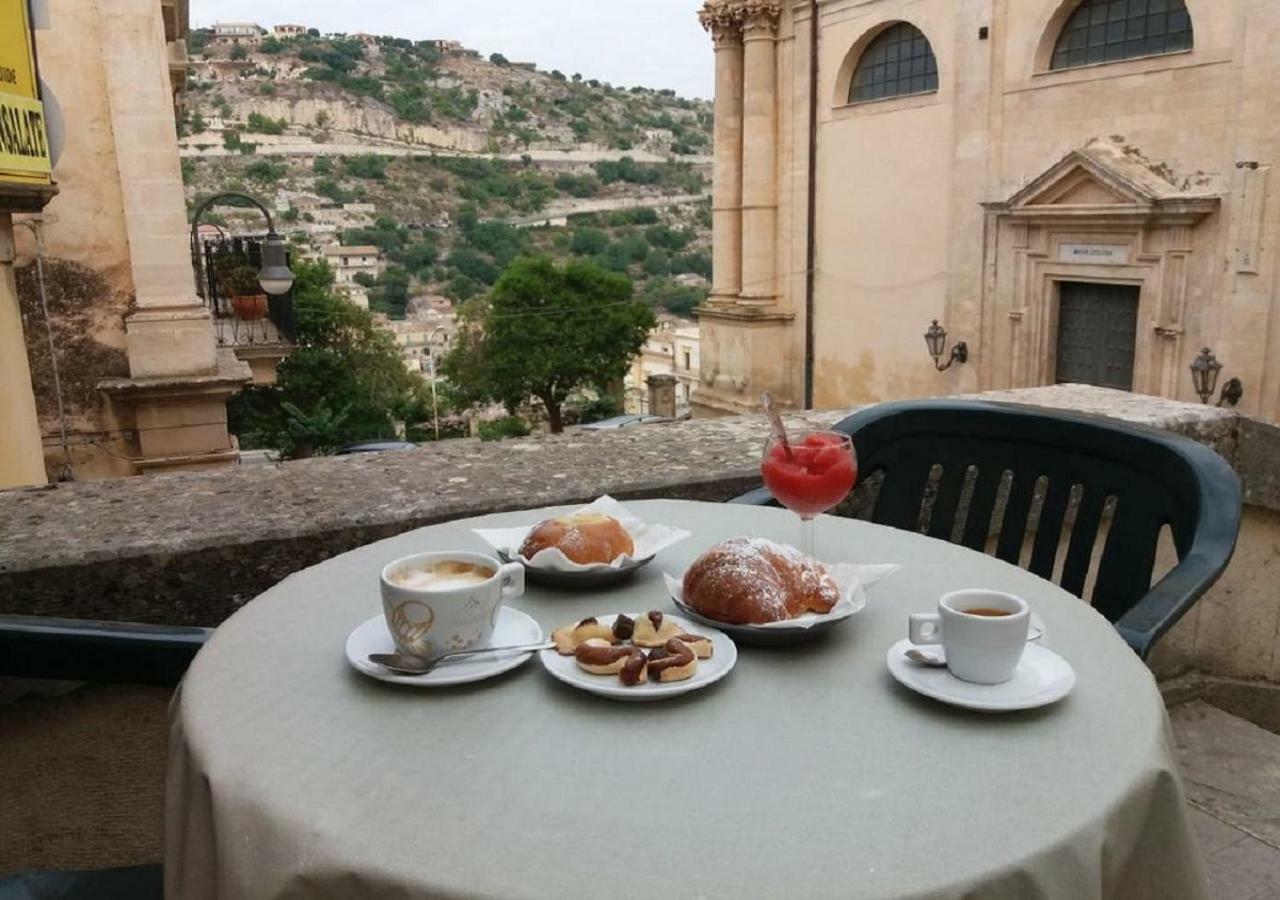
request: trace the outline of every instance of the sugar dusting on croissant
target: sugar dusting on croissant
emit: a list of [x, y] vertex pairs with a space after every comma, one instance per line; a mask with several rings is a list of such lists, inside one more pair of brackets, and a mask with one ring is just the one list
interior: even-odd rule
[[685, 574], [683, 582], [684, 602], [702, 615], [731, 624], [760, 624], [794, 618], [806, 612], [828, 613], [839, 600], [839, 588], [820, 562], [803, 555], [795, 548], [760, 538], [739, 537], [717, 544], [696, 559]]

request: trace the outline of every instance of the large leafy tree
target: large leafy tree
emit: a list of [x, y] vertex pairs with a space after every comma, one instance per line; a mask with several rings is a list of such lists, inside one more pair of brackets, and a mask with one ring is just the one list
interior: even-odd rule
[[475, 300], [463, 307], [456, 345], [443, 362], [442, 372], [470, 402], [497, 401], [512, 409], [534, 397], [544, 406], [552, 433], [563, 431], [562, 407], [573, 392], [585, 387], [601, 388], [622, 378], [631, 359], [639, 352], [655, 321], [647, 304], [634, 298], [631, 280], [586, 261], [574, 261], [561, 268], [547, 257], [520, 257], [507, 266], [488, 297]]
[[394, 437], [394, 420], [422, 417], [425, 398], [423, 380], [407, 371], [391, 335], [376, 327], [370, 314], [337, 295], [333, 289], [333, 273], [324, 262], [295, 264], [294, 298], [297, 328], [294, 351], [278, 366], [276, 385], [251, 387], [233, 398], [228, 407], [230, 424], [244, 448], [263, 447], [274, 449], [289, 457], [301, 457], [324, 452], [353, 441]]

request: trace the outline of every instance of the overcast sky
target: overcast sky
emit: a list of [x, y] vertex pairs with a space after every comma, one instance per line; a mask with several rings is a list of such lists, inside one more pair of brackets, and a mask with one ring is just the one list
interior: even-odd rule
[[266, 28], [278, 23], [298, 23], [327, 32], [365, 32], [417, 39], [452, 38], [484, 53], [501, 52], [512, 60], [537, 62], [542, 70], [558, 69], [626, 87], [672, 88], [684, 96], [710, 98], [713, 90], [713, 59], [711, 42], [695, 18], [701, 0], [269, 0], [191, 0], [192, 25], [205, 27], [217, 21], [255, 21]]

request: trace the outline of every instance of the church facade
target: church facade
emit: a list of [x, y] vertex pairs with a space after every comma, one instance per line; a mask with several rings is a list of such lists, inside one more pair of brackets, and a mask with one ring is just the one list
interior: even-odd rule
[[[709, 0], [700, 16], [716, 42], [716, 115], [713, 291], [700, 313], [702, 372], [694, 402], [707, 414], [751, 411], [765, 389], [795, 406], [837, 407], [892, 399], [1071, 382], [1091, 383], [1185, 400], [1199, 400], [1189, 368], [1205, 346], [1222, 362], [1221, 381], [1241, 379], [1243, 412], [1280, 421], [1280, 195], [1273, 167], [1280, 154], [1280, 5], [1259, 0]], [[935, 363], [923, 337], [935, 319], [947, 333], [947, 345]], [[961, 341], [968, 354], [946, 366]]]

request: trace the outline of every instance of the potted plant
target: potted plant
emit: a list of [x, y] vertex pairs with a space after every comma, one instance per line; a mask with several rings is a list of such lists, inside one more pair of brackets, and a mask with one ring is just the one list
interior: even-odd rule
[[256, 321], [265, 317], [268, 310], [268, 298], [260, 285], [257, 271], [251, 266], [242, 254], [227, 254], [218, 263], [218, 280], [225, 295], [230, 299], [233, 311], [238, 318], [244, 321]]

